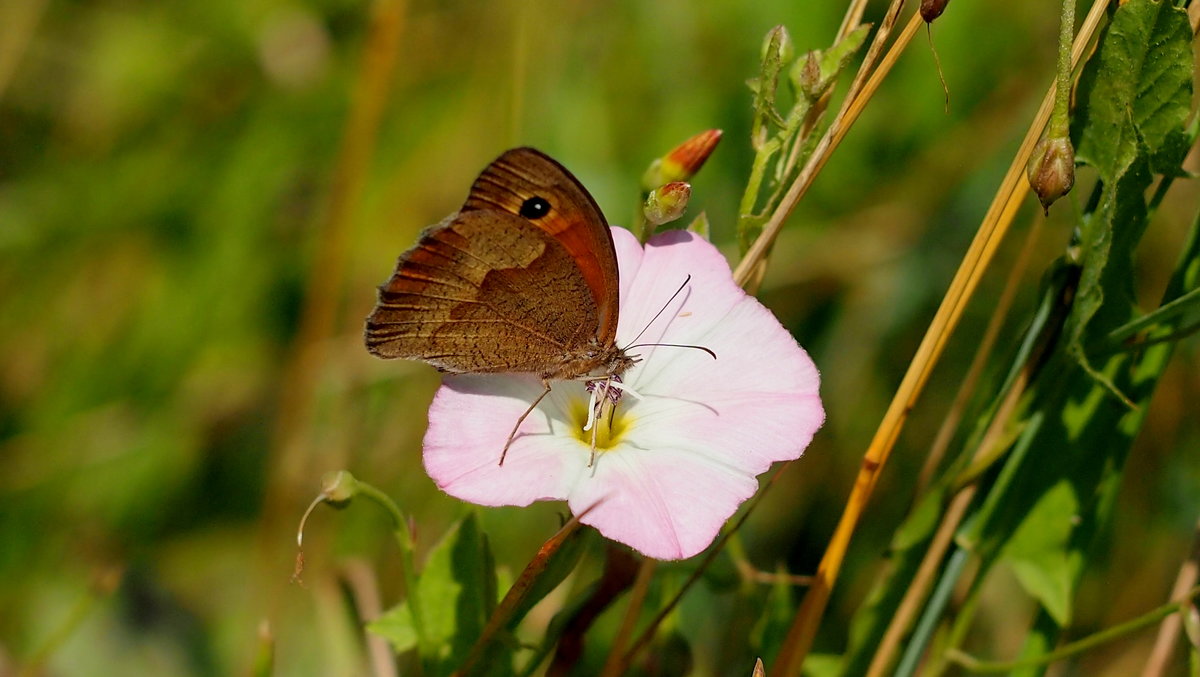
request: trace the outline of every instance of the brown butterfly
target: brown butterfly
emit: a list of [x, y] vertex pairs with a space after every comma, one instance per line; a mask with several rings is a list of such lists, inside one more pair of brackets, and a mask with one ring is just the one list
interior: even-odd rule
[[592, 197], [569, 171], [541, 152], [526, 147], [509, 150], [486, 167], [474, 183], [460, 211], [425, 231], [416, 246], [401, 255], [391, 279], [379, 288], [378, 301], [366, 324], [365, 340], [368, 350], [378, 357], [421, 360], [447, 373], [525, 373], [539, 377], [545, 389], [517, 421], [500, 456], [501, 463], [522, 422], [551, 390], [550, 380], [584, 380], [601, 389], [597, 409], [607, 400], [615, 403], [622, 375], [639, 360], [615, 345], [619, 306], [619, 280], [616, 254], [608, 223]]

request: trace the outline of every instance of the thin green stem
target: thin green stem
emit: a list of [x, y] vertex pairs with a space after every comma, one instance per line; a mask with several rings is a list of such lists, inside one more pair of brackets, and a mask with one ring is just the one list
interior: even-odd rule
[[995, 673], [1006, 673], [1021, 669], [1045, 665], [1079, 654], [1137, 631], [1154, 624], [1173, 613], [1186, 612], [1192, 601], [1200, 592], [1200, 585], [1188, 591], [1181, 599], [1165, 604], [1129, 621], [1098, 632], [1064, 646], [1054, 651], [1038, 656], [1011, 662], [995, 662], [979, 660], [963, 652], [953, 649], [947, 652], [947, 658], [972, 672]]
[[1074, 29], [1075, 0], [1063, 0], [1062, 4], [1056, 76], [1056, 88], [1054, 105], [1048, 127], [1048, 138], [1067, 138], [1069, 134], [1069, 113], [1072, 69], [1071, 57]]
[[753, 216], [755, 206], [758, 200], [762, 181], [765, 175], [767, 165], [770, 159], [778, 149], [780, 140], [776, 137], [767, 141], [756, 152], [748, 181], [739, 206], [739, 216], [744, 217]]
[[418, 645], [424, 650], [427, 646], [427, 636], [420, 602], [416, 599], [417, 581], [414, 552], [414, 543], [408, 523], [398, 506], [386, 493], [365, 482], [357, 481], [357, 490], [361, 495], [374, 501], [388, 512], [394, 523], [393, 533], [400, 550], [402, 576], [403, 578], [414, 630], [418, 639]]

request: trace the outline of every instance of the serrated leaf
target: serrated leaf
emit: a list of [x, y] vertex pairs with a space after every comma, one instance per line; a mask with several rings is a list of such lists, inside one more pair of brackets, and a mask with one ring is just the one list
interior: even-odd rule
[[1078, 127], [1077, 160], [1097, 168], [1105, 181], [1112, 181], [1124, 173], [1139, 153], [1140, 144], [1153, 155], [1166, 145], [1174, 130], [1181, 128], [1189, 115], [1192, 75], [1191, 31], [1186, 12], [1163, 0], [1130, 0], [1117, 9], [1094, 57], [1081, 79]]

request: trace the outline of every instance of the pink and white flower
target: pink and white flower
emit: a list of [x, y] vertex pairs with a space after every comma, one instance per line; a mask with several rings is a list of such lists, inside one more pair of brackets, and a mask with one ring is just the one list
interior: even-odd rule
[[[713, 350], [716, 360], [703, 351], [652, 345], [632, 350], [642, 359], [624, 375], [623, 384], [634, 393], [623, 396], [611, 420], [598, 422], [596, 459], [589, 468], [592, 434], [585, 431], [590, 397], [583, 382], [552, 382], [553, 390], [524, 421], [501, 466], [497, 461], [514, 423], [544, 389], [536, 378], [524, 376], [449, 376], [432, 402], [424, 445], [424, 464], [431, 478], [448, 494], [483, 506], [526, 505], [539, 500], [565, 500], [576, 515], [592, 507], [581, 521], [655, 559], [686, 559], [704, 550], [741, 503], [757, 491], [757, 477], [776, 461], [798, 459], [825, 418], [818, 392], [819, 374], [811, 359], [768, 310], [733, 283], [727, 262], [711, 244], [686, 231], [669, 231], [653, 237], [644, 248], [624, 229], [613, 227], [621, 284], [617, 345], [652, 343], [692, 344]], [[689, 274], [691, 281], [653, 324], [651, 320]]]

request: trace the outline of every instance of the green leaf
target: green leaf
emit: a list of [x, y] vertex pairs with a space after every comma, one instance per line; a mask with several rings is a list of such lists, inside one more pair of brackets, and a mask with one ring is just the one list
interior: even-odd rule
[[1063, 480], [1043, 494], [1014, 533], [1001, 554], [1001, 558], [1009, 564], [1025, 589], [1039, 601], [1061, 627], [1070, 623], [1072, 577], [1078, 563], [1069, 562], [1068, 546], [1074, 522], [1080, 506], [1070, 483]]
[[[388, 639], [398, 653], [417, 646], [423, 660], [433, 674], [449, 674], [466, 655], [481, 634], [489, 614], [496, 602], [495, 572], [489, 548], [474, 513], [470, 513], [449, 531], [432, 550], [417, 582], [417, 587], [409, 601], [393, 608], [368, 628]], [[411, 603], [418, 603], [424, 631], [424, 645], [418, 646], [418, 636], [413, 625]]]
[[416, 648], [418, 641], [418, 637], [412, 621], [411, 611], [406, 600], [390, 609], [377, 619], [366, 626], [369, 631], [384, 638], [390, 643], [397, 654]]
[[1082, 103], [1076, 124], [1078, 128], [1077, 159], [1098, 169], [1103, 180], [1112, 181], [1123, 174], [1138, 155], [1140, 144], [1153, 155], [1170, 144], [1174, 131], [1181, 128], [1189, 115], [1192, 75], [1191, 31], [1186, 12], [1163, 0], [1131, 0], [1118, 8], [1095, 56], [1081, 78], [1079, 99]]
[[1081, 271], [1076, 299], [1067, 323], [1067, 350], [1089, 376], [1104, 386], [1121, 400], [1129, 397], [1092, 367], [1087, 355], [1090, 336], [1096, 336], [1100, 344], [1113, 329], [1127, 323], [1135, 313], [1133, 286], [1133, 253], [1146, 225], [1148, 214], [1143, 195], [1151, 180], [1145, 158], [1140, 157], [1115, 182], [1102, 186], [1099, 210], [1085, 218], [1079, 247], [1082, 252]]
[[757, 149], [766, 141], [766, 126], [771, 123], [782, 126], [784, 122], [776, 109], [776, 98], [779, 76], [786, 62], [792, 58], [791, 40], [785, 27], [780, 25], [773, 28], [768, 32], [762, 47], [762, 58], [759, 76], [747, 83], [755, 94], [754, 103], [754, 115], [751, 132], [752, 142]]
[[806, 659], [802, 668], [802, 673], [803, 677], [835, 677], [836, 675], [843, 674], [842, 667], [843, 662], [842, 657], [834, 654], [812, 653]]
[[[1168, 362], [1183, 313], [1165, 314], [1147, 338], [1165, 338], [1139, 350], [1107, 355], [1096, 367], [1103, 383], [1077, 361], [1073, 342], [1062, 341], [1030, 388], [1029, 418], [1042, 420], [1042, 426], [1030, 426], [1028, 450], [1013, 453], [991, 487], [982, 510], [972, 520], [975, 545], [984, 570], [1002, 559], [1009, 561], [1025, 589], [1041, 602], [1043, 610], [1030, 634], [1023, 656], [1037, 655], [1056, 642], [1057, 631], [1071, 618], [1072, 600], [1096, 538], [1110, 522], [1126, 458], [1143, 421], [1155, 387]], [[1089, 312], [1100, 319], [1085, 328], [1092, 337], [1118, 317], [1130, 317], [1131, 258], [1147, 218], [1144, 191], [1133, 188], [1147, 176], [1144, 155], [1118, 183], [1104, 187], [1105, 193], [1083, 234], [1085, 251], [1090, 238], [1109, 237], [1113, 257], [1084, 256], [1082, 278], [1101, 292], [1085, 307], [1078, 298], [1075, 313]], [[1164, 308], [1200, 287], [1200, 214], [1162, 300]], [[1136, 405], [1133, 409], [1111, 396], [1110, 384], [1129, 396]]]
[[707, 242], [711, 239], [710, 233], [711, 229], [709, 219], [705, 211], [699, 213], [687, 227], [687, 230], [699, 236]]

